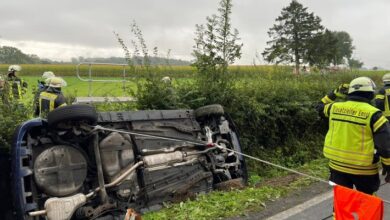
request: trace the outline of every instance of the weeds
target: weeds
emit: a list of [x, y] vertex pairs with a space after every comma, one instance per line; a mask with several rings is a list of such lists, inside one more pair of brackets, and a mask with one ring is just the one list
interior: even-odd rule
[[[282, 184], [257, 187], [253, 184], [242, 190], [234, 190], [226, 192], [217, 191], [204, 195], [200, 195], [194, 200], [189, 200], [176, 204], [166, 204], [164, 209], [158, 212], [148, 213], [142, 217], [147, 220], [174, 219], [183, 219], [187, 220], [194, 219], [222, 219], [228, 217], [240, 216], [248, 214], [250, 212], [255, 212], [260, 211], [266, 207], [267, 202], [274, 201], [283, 196], [302, 187], [306, 186], [315, 181], [305, 178], [298, 178], [295, 180]], [[302, 166], [299, 170], [316, 176], [322, 178], [326, 178], [328, 175], [326, 163], [326, 160], [323, 159], [319, 160], [315, 160]], [[255, 177], [258, 178], [256, 182], [257, 183], [265, 182], [271, 179]], [[286, 174], [280, 171], [278, 177]]]

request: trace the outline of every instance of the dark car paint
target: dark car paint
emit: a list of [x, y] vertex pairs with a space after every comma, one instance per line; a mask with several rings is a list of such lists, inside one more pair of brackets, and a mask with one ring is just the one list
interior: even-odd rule
[[[33, 202], [28, 202], [27, 198], [32, 196], [28, 194], [33, 192], [26, 192], [24, 185], [24, 181], [32, 181], [32, 173], [34, 172], [23, 164], [23, 159], [28, 159], [28, 157], [31, 157], [31, 150], [27, 149], [23, 144], [25, 144], [23, 138], [27, 132], [32, 128], [42, 126], [43, 122], [42, 119], [37, 118], [25, 122], [19, 126], [17, 128], [14, 134], [14, 140], [12, 148], [11, 156], [12, 160], [11, 168], [12, 198], [15, 211], [17, 219], [23, 218], [23, 214], [27, 211], [33, 210], [37, 208], [37, 204]], [[30, 162], [29, 160], [26, 161]]]

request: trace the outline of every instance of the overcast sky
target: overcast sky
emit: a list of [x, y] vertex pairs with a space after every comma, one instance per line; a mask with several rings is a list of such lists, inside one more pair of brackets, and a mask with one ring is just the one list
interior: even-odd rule
[[[206, 16], [216, 13], [219, 0], [76, 0], [1, 0], [0, 5], [0, 46], [8, 45], [19, 47], [24, 53], [36, 54], [40, 57], [56, 60], [68, 60], [72, 57], [84, 56], [89, 57], [123, 56], [123, 52], [112, 31], [119, 33], [130, 44], [131, 34], [129, 26], [134, 19], [142, 29], [147, 45], [151, 48], [158, 46], [160, 54], [166, 54], [167, 50], [171, 49], [171, 57], [190, 60], [194, 37], [195, 25], [205, 23]], [[390, 0], [299, 0], [302, 4], [321, 18], [324, 26], [331, 30], [342, 31], [347, 31], [351, 36], [356, 49], [353, 56], [363, 61], [367, 67], [378, 66], [390, 69]], [[280, 13], [281, 9], [289, 4], [290, 0], [234, 0], [232, 19], [233, 27], [238, 29], [244, 45], [242, 58], [236, 63], [241, 64], [252, 64], [256, 52], [262, 52], [266, 46], [268, 38], [267, 31], [273, 24], [275, 19]]]

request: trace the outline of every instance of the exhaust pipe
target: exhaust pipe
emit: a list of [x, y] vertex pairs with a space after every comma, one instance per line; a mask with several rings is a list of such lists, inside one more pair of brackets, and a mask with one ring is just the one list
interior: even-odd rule
[[45, 210], [42, 210], [33, 212], [29, 212], [29, 216], [35, 217], [34, 216], [46, 215], [48, 220], [70, 220], [74, 212], [80, 207], [86, 203], [87, 197], [83, 194], [78, 194], [68, 197], [58, 198], [56, 197], [50, 198], [44, 203]]

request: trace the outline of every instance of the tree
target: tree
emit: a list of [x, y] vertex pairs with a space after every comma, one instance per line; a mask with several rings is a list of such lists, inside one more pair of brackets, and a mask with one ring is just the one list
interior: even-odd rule
[[231, 27], [232, 0], [220, 0], [218, 11], [218, 15], [214, 15], [206, 17], [207, 24], [196, 25], [196, 31], [195, 44], [193, 54], [195, 61], [193, 64], [198, 70], [196, 81], [197, 92], [200, 97], [198, 100], [206, 100], [201, 103], [198, 102], [199, 105], [218, 103], [222, 104], [226, 106], [230, 103], [234, 95], [233, 89], [234, 85], [232, 78], [228, 73], [228, 65], [233, 63], [241, 57], [241, 49], [243, 45], [240, 41], [238, 30]]
[[309, 48], [308, 52], [306, 56], [306, 60], [310, 65], [314, 65], [322, 68], [330, 65], [331, 63], [335, 66], [346, 63], [344, 62], [350, 59], [354, 48], [352, 44], [352, 39], [348, 33], [343, 31], [330, 31], [326, 29], [323, 33], [317, 35], [310, 40]]
[[40, 58], [36, 55], [29, 55], [25, 54], [20, 50], [18, 48], [7, 46], [2, 46], [4, 47], [0, 47], [0, 63], [9, 64], [13, 64], [17, 63], [21, 64], [28, 63], [38, 63], [40, 62]]
[[266, 61], [280, 63], [284, 62], [291, 63], [295, 63], [295, 69], [296, 73], [299, 73], [299, 67], [301, 62], [305, 59], [311, 43], [312, 39], [321, 33], [323, 29], [320, 18], [312, 13], [307, 12], [307, 8], [295, 0], [293, 0], [290, 5], [282, 9], [281, 15], [275, 19], [276, 23], [268, 32], [268, 36], [272, 39], [266, 43], [271, 47], [266, 48], [262, 54]]
[[221, 0], [218, 9], [219, 15], [214, 15], [206, 17], [207, 23], [206, 25], [196, 25], [196, 33], [195, 44], [193, 52], [193, 55], [196, 59], [193, 65], [197, 68], [200, 73], [209, 72], [210, 70], [215, 71], [221, 71], [226, 74], [227, 70], [227, 66], [241, 57], [241, 49], [243, 44], [237, 42], [241, 39], [238, 36], [239, 33], [237, 29], [232, 29], [231, 24], [232, 0]]
[[354, 69], [358, 69], [362, 67], [364, 63], [356, 59], [351, 58], [349, 59], [348, 60], [348, 64], [351, 70]]
[[320, 68], [323, 68], [329, 66], [333, 59], [336, 51], [335, 45], [337, 44], [337, 40], [331, 31], [330, 31], [326, 29], [323, 33], [319, 34], [311, 39], [309, 42], [308, 47], [308, 51], [306, 55], [305, 59], [309, 64], [311, 66], [316, 66]]
[[353, 50], [355, 49], [353, 45], [352, 44], [352, 39], [348, 33], [344, 31], [333, 31], [332, 33], [335, 39], [337, 40], [335, 45], [334, 46], [334, 57], [332, 58], [332, 62], [335, 66], [340, 64], [344, 64], [345, 60], [349, 60], [351, 58]]

